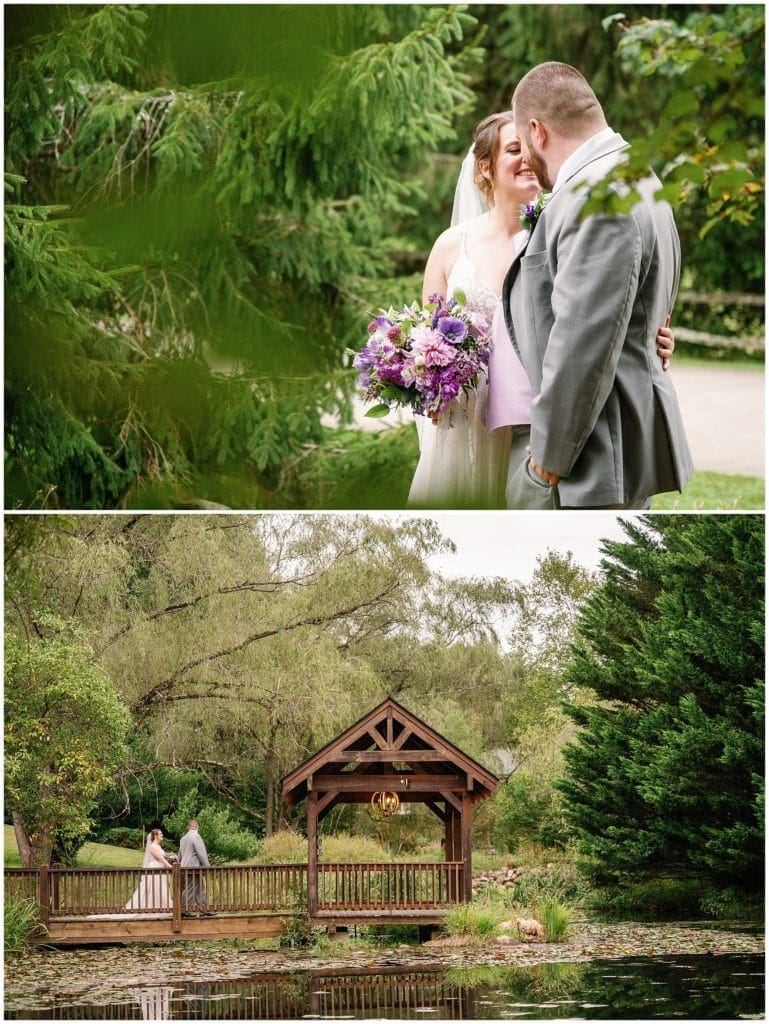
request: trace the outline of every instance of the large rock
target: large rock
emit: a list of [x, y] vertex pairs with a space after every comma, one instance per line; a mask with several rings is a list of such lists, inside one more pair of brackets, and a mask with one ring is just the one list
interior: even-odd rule
[[518, 932], [522, 939], [526, 941], [545, 940], [545, 934], [543, 925], [534, 919], [530, 919], [518, 918], [515, 923]]

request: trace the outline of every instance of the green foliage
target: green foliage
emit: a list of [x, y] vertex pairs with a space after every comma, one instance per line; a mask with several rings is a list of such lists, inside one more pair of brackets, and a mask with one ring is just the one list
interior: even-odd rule
[[[371, 838], [343, 833], [323, 835], [321, 839], [320, 860], [325, 862], [340, 863], [371, 862], [376, 863], [388, 862], [392, 860], [391, 852]], [[295, 863], [307, 863], [307, 837], [291, 830], [279, 830], [264, 840], [259, 849], [256, 862], [266, 864]]]
[[40, 929], [39, 908], [36, 900], [28, 898], [22, 899], [9, 895], [4, 901], [4, 950], [6, 955], [21, 952], [29, 947], [31, 938]]
[[617, 886], [596, 888], [592, 891], [588, 904], [591, 913], [607, 920], [647, 920], [651, 921], [695, 919], [704, 911], [707, 917], [717, 917], [713, 907], [702, 903], [704, 890], [702, 881], [698, 879], [659, 877], [635, 882], [631, 881]]
[[525, 869], [511, 890], [504, 890], [504, 902], [510, 908], [520, 912], [534, 913], [536, 909], [547, 903], [563, 904], [570, 907], [580, 907], [590, 892], [590, 885], [573, 864], [571, 858], [559, 858], [545, 866]]
[[321, 840], [320, 855], [320, 860], [332, 863], [339, 862], [351, 863], [358, 862], [389, 862], [392, 858], [391, 852], [379, 843], [372, 839], [344, 833], [338, 833], [333, 835], [324, 835]]
[[[681, 25], [669, 19], [642, 18], [629, 24], [618, 14], [606, 21], [620, 26], [622, 33], [616, 50], [624, 72], [653, 79], [660, 85], [661, 115], [646, 139], [636, 144], [627, 168], [627, 180], [642, 172], [650, 164], [663, 171], [663, 196], [674, 204], [685, 201], [692, 195], [707, 195], [706, 222], [699, 228], [700, 239], [723, 220], [745, 227], [752, 224], [760, 210], [763, 185], [763, 113], [761, 63], [764, 22], [764, 11], [756, 5], [735, 5], [719, 12], [701, 11], [690, 14]], [[618, 211], [625, 206], [618, 193], [602, 192], [591, 199], [591, 209], [605, 203]]]
[[[114, 827], [104, 830], [99, 837], [100, 842], [119, 847], [134, 850], [142, 849], [145, 841], [145, 837], [144, 832], [140, 829], [125, 827]], [[167, 841], [164, 837], [164, 842], [167, 846]]]
[[77, 629], [52, 616], [40, 615], [36, 621], [37, 636], [6, 635], [5, 649], [5, 779], [6, 806], [16, 814], [30, 841], [33, 865], [49, 861], [54, 840], [81, 840], [90, 830], [89, 814], [126, 756], [125, 738], [130, 718], [106, 673], [96, 664], [93, 650]]
[[497, 843], [512, 852], [516, 851], [521, 843], [532, 841], [551, 847], [564, 845], [568, 838], [568, 831], [560, 804], [560, 798], [552, 783], [525, 772], [520, 772], [511, 776], [498, 791], [495, 800], [498, 810], [494, 833]]
[[576, 740], [564, 750], [568, 776], [559, 786], [566, 798], [566, 814], [578, 837], [581, 851], [591, 858], [604, 879], [639, 881], [663, 872], [673, 877], [699, 876], [715, 886], [737, 886], [751, 892], [758, 885], [763, 857], [763, 633], [764, 627], [763, 518], [713, 515], [696, 517], [648, 517], [638, 524], [625, 523], [628, 543], [606, 542], [605, 582], [585, 606], [579, 630], [581, 642], [569, 674], [572, 681], [594, 689], [598, 703], [566, 706], [567, 713], [581, 728]]
[[[7, 207], [7, 412], [9, 443], [7, 491], [12, 502], [89, 508], [140, 503], [150, 489], [158, 505], [173, 505], [192, 480], [233, 476], [250, 494], [244, 505], [286, 505], [284, 476], [321, 440], [321, 415], [348, 415], [352, 376], [342, 368], [343, 353], [364, 318], [363, 280], [380, 280], [389, 272], [392, 222], [418, 194], [410, 175], [425, 160], [427, 147], [454, 138], [447, 111], [462, 110], [470, 99], [465, 72], [481, 55], [461, 41], [474, 20], [461, 8], [381, 8], [157, 5], [157, 7], [16, 9], [6, 40], [7, 168], [14, 201]], [[260, 41], [247, 54], [242, 39]]]
[[257, 862], [261, 864], [294, 864], [307, 862], [307, 838], [299, 833], [289, 829], [282, 829], [274, 832], [261, 843], [257, 856]]
[[451, 936], [459, 936], [488, 942], [495, 934], [503, 918], [504, 911], [498, 904], [474, 902], [453, 904], [449, 907], [443, 922], [443, 926]]
[[554, 899], [549, 899], [543, 901], [537, 909], [536, 917], [543, 925], [547, 942], [555, 943], [564, 941], [572, 919], [572, 911]]
[[210, 803], [202, 803], [196, 787], [186, 792], [175, 812], [166, 819], [165, 828], [180, 838], [187, 830], [187, 822], [193, 818], [198, 821], [200, 835], [204, 840], [210, 861], [215, 864], [246, 860], [255, 856], [258, 848], [258, 843], [254, 836], [239, 825], [233, 818], [227, 809]]

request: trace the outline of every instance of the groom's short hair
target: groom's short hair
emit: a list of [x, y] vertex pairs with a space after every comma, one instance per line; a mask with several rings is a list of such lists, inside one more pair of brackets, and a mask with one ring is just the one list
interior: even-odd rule
[[602, 108], [594, 92], [585, 78], [577, 69], [567, 64], [553, 61], [540, 64], [531, 69], [519, 82], [514, 92], [511, 103], [519, 130], [532, 119], [536, 119], [567, 138], [580, 136], [590, 129], [600, 129], [606, 126], [606, 119]]

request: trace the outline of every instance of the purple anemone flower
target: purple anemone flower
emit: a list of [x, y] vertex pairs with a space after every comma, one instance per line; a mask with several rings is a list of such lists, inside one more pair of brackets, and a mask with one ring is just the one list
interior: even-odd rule
[[467, 336], [468, 331], [467, 326], [463, 321], [457, 318], [445, 316], [439, 319], [437, 326], [438, 330], [447, 341], [455, 345], [460, 344]]

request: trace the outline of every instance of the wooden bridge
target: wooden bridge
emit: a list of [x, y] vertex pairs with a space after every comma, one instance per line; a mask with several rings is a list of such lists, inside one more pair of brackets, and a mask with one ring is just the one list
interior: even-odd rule
[[[472, 821], [474, 805], [495, 792], [498, 778], [390, 697], [381, 703], [283, 778], [283, 798], [288, 807], [307, 801], [308, 864], [266, 866], [256, 865], [186, 869], [174, 864], [167, 887], [161, 884], [169, 869], [87, 869], [51, 868], [6, 870], [6, 884], [36, 899], [48, 942], [71, 943], [278, 936], [285, 931], [293, 917], [302, 916], [312, 925], [397, 924], [435, 925], [441, 922], [450, 904], [472, 899]], [[434, 863], [327, 863], [320, 860], [321, 819], [340, 803], [369, 803], [387, 816], [412, 803], [423, 803], [443, 824], [445, 861]], [[186, 917], [182, 908], [182, 893], [196, 888], [198, 882], [207, 892], [207, 916]], [[131, 898], [143, 875], [158, 880], [139, 889], [146, 904], [134, 910]], [[169, 893], [171, 907], [162, 905], [161, 893]]]
[[[233, 866], [202, 869], [153, 869], [11, 868], [5, 869], [5, 895], [33, 899], [38, 905], [42, 931], [37, 941], [61, 944], [270, 937], [284, 934], [294, 918], [304, 917], [310, 925], [393, 924], [436, 925], [443, 919], [448, 905], [464, 898], [464, 866], [461, 862], [413, 863], [322, 863], [318, 865], [318, 909], [310, 916], [308, 906], [308, 869], [306, 864]], [[186, 916], [182, 909], [182, 894], [189, 880], [197, 881], [207, 894], [209, 916]], [[141, 904], [137, 909], [125, 909], [143, 876], [159, 880], [167, 875], [171, 908], [151, 896], [162, 892], [161, 885], [143, 884]]]

